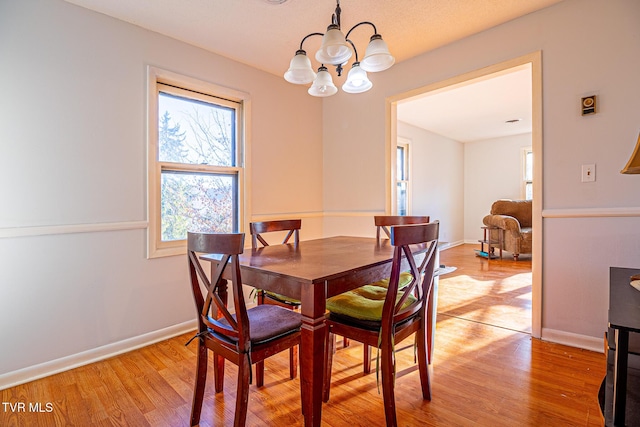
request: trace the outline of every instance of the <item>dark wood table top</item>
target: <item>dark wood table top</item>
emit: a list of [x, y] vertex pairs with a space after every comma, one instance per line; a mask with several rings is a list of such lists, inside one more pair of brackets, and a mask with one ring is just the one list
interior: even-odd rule
[[363, 268], [368, 268], [380, 264], [388, 263], [393, 253], [393, 249], [388, 240], [383, 240], [380, 245], [376, 245], [376, 239], [372, 238], [358, 237], [339, 236], [299, 242], [297, 247], [293, 244], [277, 245], [251, 250], [246, 250], [239, 258], [241, 265], [248, 269], [257, 269], [275, 274], [297, 279], [301, 282], [312, 283], [321, 283]]
[[[337, 236], [299, 242], [298, 246], [294, 244], [274, 245], [253, 250], [248, 248], [239, 257], [242, 273], [243, 283], [282, 294], [297, 299], [301, 299], [301, 288], [305, 286], [326, 286], [325, 298], [390, 276], [394, 248], [388, 239], [383, 239], [379, 245], [375, 238], [344, 236]], [[412, 248], [416, 253], [427, 250], [425, 244]]]
[[640, 274], [640, 269], [610, 267], [610, 274], [609, 313], [609, 325], [614, 328], [623, 329], [634, 332], [640, 332], [640, 292], [634, 288], [629, 284], [631, 275]]

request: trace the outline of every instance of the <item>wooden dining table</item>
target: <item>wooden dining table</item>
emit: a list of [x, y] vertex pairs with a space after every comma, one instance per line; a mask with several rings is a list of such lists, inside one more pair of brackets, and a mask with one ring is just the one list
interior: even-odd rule
[[[343, 292], [390, 276], [393, 252], [393, 247], [388, 240], [383, 240], [378, 244], [376, 238], [338, 236], [313, 240], [302, 241], [297, 244], [274, 245], [256, 249], [247, 250], [239, 256], [242, 282], [247, 285], [285, 295], [301, 301], [302, 326], [300, 352], [300, 370], [302, 401], [302, 408], [305, 426], [319, 427], [321, 423], [325, 338], [325, 321], [326, 299]], [[211, 256], [210, 261], [216, 260]]]

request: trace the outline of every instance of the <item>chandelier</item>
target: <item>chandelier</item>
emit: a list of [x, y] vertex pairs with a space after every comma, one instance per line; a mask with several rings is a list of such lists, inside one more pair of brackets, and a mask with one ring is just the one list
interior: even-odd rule
[[[355, 25], [347, 32], [346, 36], [342, 33], [340, 25], [340, 1], [336, 0], [336, 9], [326, 33], [312, 33], [305, 36], [290, 63], [289, 69], [285, 72], [284, 77], [286, 81], [296, 84], [306, 84], [313, 83], [307, 91], [311, 96], [324, 97], [334, 95], [338, 90], [334, 83], [326, 65], [335, 66], [337, 75], [341, 76], [344, 67], [348, 62], [354, 52], [355, 60], [341, 89], [348, 93], [362, 93], [372, 88], [372, 83], [367, 76], [367, 72], [377, 72], [386, 70], [394, 64], [395, 59], [390, 53], [386, 44], [373, 23], [366, 21], [361, 22]], [[359, 62], [357, 49], [349, 37], [352, 31], [362, 25], [370, 25], [374, 32], [366, 49], [364, 58]], [[316, 52], [315, 59], [321, 64], [316, 73], [311, 66], [311, 62], [303, 48], [304, 41], [313, 36], [322, 36], [322, 43], [320, 49]]]

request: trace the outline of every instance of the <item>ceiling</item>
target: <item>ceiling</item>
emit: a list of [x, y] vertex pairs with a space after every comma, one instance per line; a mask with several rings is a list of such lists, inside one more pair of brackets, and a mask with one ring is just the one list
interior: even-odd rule
[[397, 110], [398, 120], [460, 142], [469, 142], [532, 132], [532, 86], [531, 65], [527, 64], [428, 93], [398, 103]]
[[[325, 32], [335, 8], [335, 0], [288, 0], [280, 4], [281, 0], [65, 0], [72, 3], [174, 38], [279, 76], [284, 74], [303, 37], [311, 32]], [[394, 56], [397, 63], [554, 4], [562, 0], [341, 0], [341, 25], [344, 31], [361, 21], [373, 21]], [[372, 30], [369, 26], [360, 26], [349, 37], [355, 44], [361, 59]], [[318, 67], [312, 55], [320, 46], [321, 37], [311, 37], [304, 44], [314, 67]], [[503, 117], [511, 117], [510, 106], [505, 103]]]

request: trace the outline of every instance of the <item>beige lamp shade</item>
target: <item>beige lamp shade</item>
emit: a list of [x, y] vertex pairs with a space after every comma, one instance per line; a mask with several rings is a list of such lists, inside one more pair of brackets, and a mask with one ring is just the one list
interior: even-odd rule
[[633, 153], [631, 157], [626, 165], [620, 172], [624, 174], [640, 174], [640, 133]]

